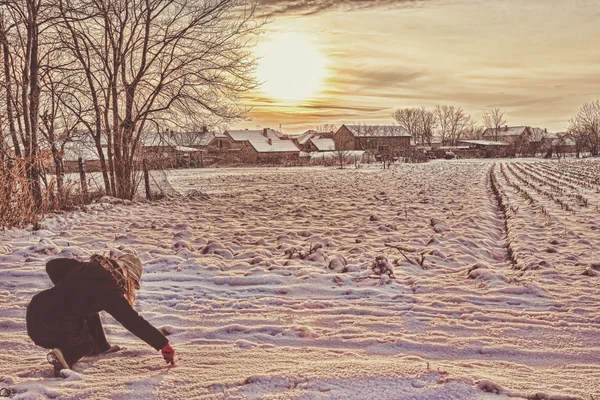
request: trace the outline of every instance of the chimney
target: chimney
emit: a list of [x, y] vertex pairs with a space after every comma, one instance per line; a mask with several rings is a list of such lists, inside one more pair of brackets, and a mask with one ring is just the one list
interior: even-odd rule
[[507, 131], [508, 131], [508, 125], [505, 125], [505, 126], [504, 130]]
[[272, 140], [273, 139], [269, 138], [268, 137], [267, 142], [269, 145], [272, 145]]
[[544, 128], [544, 133], [547, 133], [547, 128]]
[[264, 128], [263, 130], [263, 134], [266, 138], [267, 136], [268, 128]]
[[204, 133], [204, 134], [208, 132], [208, 130], [207, 126], [202, 126], [202, 133]]

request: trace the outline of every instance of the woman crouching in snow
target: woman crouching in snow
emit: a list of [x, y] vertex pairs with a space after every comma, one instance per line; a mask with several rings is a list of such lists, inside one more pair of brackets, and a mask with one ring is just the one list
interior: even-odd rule
[[167, 363], [174, 363], [174, 351], [165, 336], [136, 312], [133, 307], [135, 291], [139, 289], [143, 266], [138, 257], [126, 253], [114, 260], [100, 255], [93, 255], [89, 262], [82, 262], [72, 259], [62, 258], [49, 261], [46, 266], [46, 270], [54, 286], [35, 295], [28, 306], [26, 318], [28, 334], [35, 344], [52, 350], [48, 355], [48, 360], [54, 367], [55, 375], [59, 377], [61, 369], [70, 369], [80, 358], [119, 350], [118, 346], [110, 346], [105, 336], [99, 315], [99, 311], [106, 311], [128, 330], [157, 350], [161, 350], [163, 356]]

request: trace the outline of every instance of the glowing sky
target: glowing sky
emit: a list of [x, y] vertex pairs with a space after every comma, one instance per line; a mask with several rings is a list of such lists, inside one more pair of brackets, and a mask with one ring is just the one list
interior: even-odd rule
[[[257, 50], [264, 62], [275, 66], [258, 68], [264, 81], [269, 69], [289, 72], [282, 78], [282, 72], [270, 74], [280, 80], [274, 87], [268, 78], [262, 90], [249, 95], [247, 103], [252, 106], [251, 120], [237, 124], [247, 128], [282, 126], [285, 133], [295, 133], [322, 124], [361, 123], [392, 123], [391, 113], [398, 108], [445, 104], [461, 106], [480, 122], [484, 109], [499, 107], [504, 110], [509, 124], [539, 126], [554, 131], [565, 130], [570, 117], [583, 103], [600, 97], [600, 5], [597, 0], [440, 0], [418, 1], [368, 0], [316, 0], [284, 1], [262, 0], [261, 8], [273, 12], [273, 21], [268, 25]], [[299, 90], [310, 85], [317, 85], [315, 89]]]

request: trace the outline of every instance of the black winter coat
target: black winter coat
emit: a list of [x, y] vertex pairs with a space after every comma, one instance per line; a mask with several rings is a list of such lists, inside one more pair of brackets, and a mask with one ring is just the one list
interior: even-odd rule
[[39, 293], [34, 296], [27, 308], [27, 327], [29, 336], [38, 344], [53, 342], [63, 343], [67, 346], [71, 345], [70, 340], [77, 341], [76, 332], [70, 332], [70, 327], [80, 325], [86, 317], [105, 310], [128, 330], [157, 350], [161, 349], [168, 341], [165, 336], [135, 311], [124, 296], [124, 290], [119, 287], [111, 274], [96, 262], [82, 262], [72, 259], [61, 258], [52, 260], [46, 264], [46, 271], [55, 286]]

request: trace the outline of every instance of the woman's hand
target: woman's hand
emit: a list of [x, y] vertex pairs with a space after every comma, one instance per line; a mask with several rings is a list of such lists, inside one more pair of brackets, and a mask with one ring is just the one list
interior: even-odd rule
[[167, 343], [161, 350], [162, 355], [166, 362], [167, 363], [171, 363], [169, 364], [174, 365], [174, 358], [175, 352], [173, 348], [171, 347], [169, 343]]

